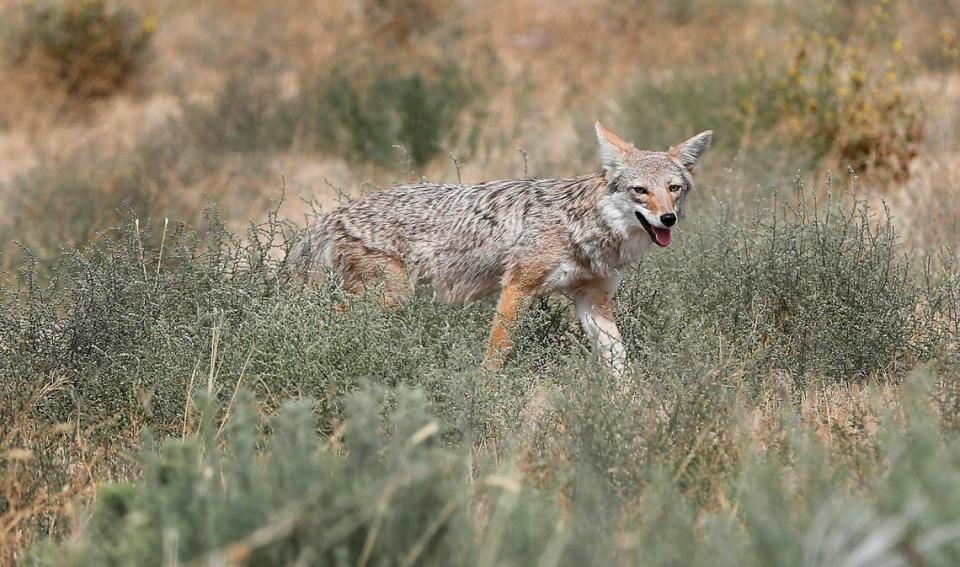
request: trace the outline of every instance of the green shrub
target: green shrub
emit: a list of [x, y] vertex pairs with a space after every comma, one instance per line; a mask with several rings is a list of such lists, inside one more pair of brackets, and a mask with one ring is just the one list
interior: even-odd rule
[[[210, 165], [206, 158], [190, 150], [189, 141], [179, 127], [175, 125], [146, 133], [133, 148], [103, 154], [87, 147], [62, 156], [42, 158], [37, 165], [0, 187], [8, 193], [6, 204], [18, 213], [0, 220], [1, 253], [15, 252], [10, 242], [15, 240], [29, 249], [44, 272], [59, 256], [61, 247], [82, 249], [100, 233], [109, 233], [126, 218], [157, 219], [168, 217], [183, 220], [197, 221], [202, 208], [199, 199], [185, 200], [181, 189], [198, 181], [208, 174]], [[13, 263], [13, 254], [4, 259]]]
[[397, 162], [396, 145], [403, 146], [414, 166], [420, 167], [439, 154], [450, 138], [462, 110], [475, 99], [478, 86], [457, 64], [447, 64], [438, 68], [433, 75], [421, 70], [404, 71], [390, 65], [374, 65], [357, 73], [337, 71], [309, 86], [303, 95], [314, 121], [308, 125], [319, 147], [339, 148], [349, 160], [370, 161], [383, 165]]
[[685, 139], [694, 133], [710, 128], [717, 132], [713, 148], [731, 156], [739, 149], [750, 128], [768, 128], [773, 117], [764, 115], [759, 120], [751, 118], [754, 97], [763, 97], [757, 91], [764, 88], [762, 76], [731, 74], [719, 76], [678, 76], [660, 80], [645, 77], [637, 80], [621, 98], [620, 103], [626, 135], [639, 147], [664, 149]]
[[111, 94], [124, 86], [141, 67], [156, 23], [151, 19], [143, 19], [131, 9], [103, 0], [35, 0], [7, 10], [6, 14], [13, 22], [8, 41], [8, 49], [15, 63], [35, 65], [48, 70], [51, 79], [64, 87], [68, 93], [80, 97], [102, 96]]
[[[208, 418], [204, 431], [179, 442], [167, 442], [159, 452], [146, 452], [144, 483], [137, 486], [105, 487], [88, 529], [100, 541], [79, 546], [68, 560], [73, 564], [184, 561], [203, 558], [260, 564], [287, 564], [298, 560], [321, 564], [391, 563], [442, 564], [446, 558], [492, 553], [495, 557], [536, 551], [517, 542], [529, 532], [549, 532], [533, 526], [522, 532], [502, 529], [534, 502], [515, 508], [515, 480], [467, 485], [466, 460], [443, 449], [435, 439], [439, 427], [426, 411], [423, 396], [402, 388], [386, 398], [382, 392], [352, 397], [345, 440], [350, 452], [342, 459], [333, 443], [324, 443], [314, 435], [314, 421], [309, 402], [289, 403], [270, 424], [272, 433], [263, 448], [270, 460], [259, 455], [258, 416], [242, 397], [229, 427], [222, 432], [226, 451], [215, 449], [220, 436]], [[467, 508], [474, 498], [491, 498], [495, 516], [480, 536]], [[62, 565], [65, 558], [52, 551], [48, 558]]]
[[[529, 386], [539, 374], [553, 374], [588, 350], [564, 300], [546, 303], [524, 317], [509, 368], [512, 382], [489, 381], [477, 369], [491, 314], [489, 301], [453, 308], [436, 304], [425, 294], [393, 310], [345, 294], [331, 277], [326, 285], [306, 290], [293, 282], [284, 258], [293, 232], [274, 218], [241, 239], [225, 230], [213, 213], [203, 238], [180, 225], [160, 235], [158, 226], [128, 224], [89, 252], [70, 252], [50, 275], [50, 288], [44, 287], [33, 268], [24, 270], [19, 291], [5, 290], [3, 344], [13, 345], [11, 368], [57, 369], [73, 376], [74, 392], [61, 394], [66, 409], [78, 398], [89, 411], [115, 416], [142, 413], [138, 395], [151, 394], [149, 413], [158, 425], [174, 427], [199, 368], [209, 368], [217, 389], [228, 395], [238, 381], [275, 399], [307, 394], [320, 401], [328, 429], [339, 419], [341, 395], [365, 381], [389, 386], [422, 384], [444, 416], [472, 416], [465, 423], [487, 436], [510, 426], [507, 418], [492, 419], [494, 413], [518, 416], [532, 395]], [[686, 226], [670, 254], [652, 254], [627, 276], [619, 297], [618, 316], [631, 358], [639, 369], [657, 367], [683, 385], [690, 364], [723, 365], [733, 356], [741, 373], [756, 384], [774, 371], [785, 371], [801, 388], [814, 378], [835, 381], [898, 376], [942, 342], [946, 327], [932, 319], [953, 314], [948, 285], [939, 302], [914, 283], [889, 224], [874, 228], [864, 210], [806, 206], [742, 219]], [[475, 403], [477, 391], [517, 393], [492, 407]], [[349, 308], [338, 316], [339, 304]]]
[[90, 521], [70, 543], [36, 547], [28, 565], [157, 564], [195, 561], [281, 565], [298, 561], [322, 564], [446, 564], [454, 557], [482, 564], [535, 564], [568, 565], [626, 563], [653, 565], [761, 565], [902, 563], [908, 558], [932, 565], [953, 565], [960, 551], [956, 520], [960, 481], [955, 464], [960, 454], [955, 441], [945, 443], [918, 402], [904, 429], [889, 425], [883, 449], [889, 473], [870, 480], [866, 491], [852, 491], [851, 475], [830, 465], [817, 439], [798, 426], [788, 426], [788, 441], [780, 451], [748, 451], [737, 474], [716, 478], [731, 501], [731, 512], [715, 513], [698, 507], [677, 489], [669, 474], [653, 465], [643, 495], [643, 505], [635, 508], [605, 492], [587, 470], [573, 469], [566, 474], [574, 485], [564, 503], [555, 491], [532, 488], [517, 476], [513, 461], [480, 463], [474, 471], [463, 453], [445, 448], [437, 439], [444, 426], [431, 416], [421, 392], [404, 389], [367, 391], [349, 398], [344, 438], [318, 438], [309, 402], [288, 403], [263, 432], [260, 417], [241, 394], [227, 426], [218, 430], [209, 401], [201, 403], [204, 427], [196, 434], [157, 445], [150, 440], [142, 454], [144, 476], [140, 483], [102, 486]]
[[[711, 150], [711, 161], [733, 165], [737, 173], [749, 179], [761, 179], [764, 186], [788, 184], [798, 171], [817, 167], [824, 154], [805, 140], [782, 135], [782, 110], [776, 106], [775, 80], [768, 71], [758, 68], [742, 72], [679, 74], [660, 77], [643, 76], [632, 82], [619, 99], [619, 116], [617, 122], [624, 125], [623, 134], [639, 147], [663, 150], [703, 130], [712, 129], [715, 133]], [[717, 184], [716, 170], [701, 179], [701, 183]], [[595, 145], [592, 141], [584, 148], [593, 153]], [[743, 192], [738, 192], [735, 197], [743, 199]]]
[[[458, 309], [437, 305], [426, 293], [394, 309], [384, 309], [370, 296], [350, 297], [331, 279], [317, 287], [301, 286], [284, 259], [297, 233], [273, 215], [242, 237], [229, 233], [211, 210], [201, 234], [179, 224], [158, 238], [156, 224], [128, 222], [94, 248], [66, 252], [45, 280], [25, 265], [16, 284], [0, 287], [0, 416], [20, 416], [41, 428], [80, 421], [106, 440], [138, 425], [189, 439], [166, 443], [156, 459], [148, 447], [143, 485], [108, 489], [74, 560], [134, 562], [175, 552], [183, 560], [253, 538], [302, 499], [310, 517], [250, 554], [273, 563], [312, 552], [357, 560], [371, 532], [378, 533], [371, 553], [401, 555], [423, 548], [424, 558], [476, 552], [527, 564], [553, 552], [573, 564], [641, 554], [652, 562], [704, 563], [721, 556], [736, 564], [796, 563], [808, 551], [795, 534], [817, 537], [816, 526], [834, 521], [853, 538], [866, 527], [826, 504], [833, 498], [847, 498], [854, 480], [810, 457], [801, 457], [790, 431], [808, 434], [788, 413], [810, 388], [825, 381], [896, 380], [934, 348], [949, 349], [951, 313], [955, 313], [952, 278], [922, 289], [913, 278], [888, 227], [871, 225], [863, 210], [807, 207], [686, 225], [669, 254], [652, 254], [625, 279], [618, 314], [634, 367], [623, 380], [614, 380], [594, 362], [564, 300], [545, 301], [523, 317], [514, 355], [499, 375], [478, 368], [493, 306], [482, 301]], [[881, 487], [858, 510], [879, 522], [898, 517], [918, 528], [898, 535], [896, 541], [919, 541], [947, 520], [936, 505], [915, 516], [908, 498]], [[236, 391], [251, 391], [268, 414], [291, 398], [311, 397], [311, 411], [300, 405], [298, 425], [262, 424]], [[7, 459], [0, 473], [36, 493], [57, 462], [38, 458], [35, 469]], [[861, 487], [891, 462], [870, 438], [843, 442], [864, 447], [855, 460]], [[788, 414], [773, 425], [759, 457], [751, 446], [759, 441], [748, 416], [773, 405]], [[440, 426], [420, 457], [395, 451], [432, 419]], [[941, 380], [933, 392], [947, 432], [956, 414], [953, 389]], [[474, 485], [492, 474], [495, 486], [514, 485], [512, 465], [526, 472], [532, 486], [487, 494]], [[413, 471], [426, 471], [423, 483], [414, 482], [377, 507], [387, 486]], [[16, 434], [12, 447], [43, 451], [57, 444]], [[824, 470], [825, 475], [783, 484], [774, 472]], [[936, 482], [954, 483], [950, 475], [898, 490], [931, 492]], [[947, 459], [930, 448], [897, 459]], [[339, 521], [315, 511], [313, 490]], [[47, 517], [38, 514], [22, 527], [43, 531]], [[229, 414], [236, 416], [222, 438], [211, 439]], [[385, 417], [384, 405], [412, 417]], [[655, 543], [697, 540], [693, 548]], [[304, 549], [339, 532], [329, 546]], [[942, 357], [944, 377], [953, 370], [949, 357]], [[409, 508], [425, 515], [397, 520]], [[279, 442], [302, 444], [287, 454]], [[353, 396], [371, 388], [384, 394]]]
[[720, 368], [706, 356], [688, 352], [680, 360], [667, 356], [636, 372], [625, 384], [610, 380], [598, 366], [570, 361], [568, 370], [560, 373], [554, 420], [544, 420], [538, 433], [537, 445], [548, 463], [565, 458], [576, 464], [578, 474], [586, 475], [606, 491], [626, 500], [642, 495], [655, 472], [668, 475], [674, 488], [698, 506], [710, 505], [725, 489], [718, 480], [736, 476], [741, 456], [736, 401], [729, 387], [743, 371], [741, 367]]
[[927, 352], [927, 345], [937, 342], [941, 326], [932, 324], [923, 289], [915, 284], [889, 219], [875, 227], [862, 204], [849, 209], [833, 205], [802, 204], [797, 208], [779, 207], [751, 218], [722, 217], [714, 224], [685, 228], [670, 255], [644, 258], [621, 291], [619, 309], [625, 335], [632, 351], [662, 357], [684, 346], [682, 338], [694, 333], [710, 349], [720, 348], [760, 368], [786, 370], [798, 381], [811, 374], [841, 381], [877, 375], [895, 375]]
[[257, 73], [229, 74], [225, 85], [210, 108], [194, 105], [187, 105], [187, 123], [201, 147], [209, 150], [250, 153], [287, 150], [293, 143], [297, 133], [299, 121], [303, 119], [302, 110], [295, 101], [285, 99], [278, 94], [277, 75], [270, 66], [257, 66]]
[[[771, 174], [816, 168], [824, 160], [883, 181], [907, 179], [911, 162], [918, 154], [923, 137], [924, 110], [920, 91], [909, 81], [910, 64], [904, 57], [902, 43], [892, 22], [890, 2], [877, 2], [871, 10], [863, 10], [855, 3], [839, 7], [836, 2], [806, 3], [798, 8], [804, 22], [791, 40], [769, 50], [758, 49], [745, 70], [722, 67], [721, 71], [640, 76], [619, 99], [625, 133], [641, 147], [664, 148], [708, 127], [718, 132], [713, 145], [731, 159], [737, 156], [749, 174], [763, 174], [767, 183]], [[855, 25], [865, 26], [870, 33], [850, 34]], [[946, 33], [942, 41], [950, 51], [951, 37]], [[794, 16], [788, 9], [784, 17]]]
[[374, 41], [391, 48], [405, 43], [435, 29], [449, 21], [456, 4], [453, 0], [362, 0], [361, 5], [365, 19], [369, 24]]
[[312, 76], [305, 79], [298, 95], [285, 98], [277, 92], [276, 75], [267, 65], [261, 76], [231, 76], [211, 107], [190, 104], [188, 121], [197, 140], [208, 150], [251, 153], [288, 150], [293, 144], [338, 154], [353, 162], [371, 162], [382, 167], [397, 165], [421, 167], [440, 154], [442, 149], [452, 142], [462, 111], [476, 99], [477, 84], [456, 64], [446, 64], [437, 69], [403, 71], [392, 65], [370, 64], [354, 70], [337, 69], [321, 77]]
[[[54, 421], [66, 419], [79, 403], [87, 413], [124, 421], [145, 419], [165, 430], [179, 427], [191, 385], [205, 384], [227, 397], [239, 381], [273, 400], [306, 394], [320, 400], [325, 430], [332, 430], [342, 413], [342, 396], [365, 381], [384, 385], [421, 384], [439, 409], [482, 437], [505, 426], [508, 421], [490, 419], [483, 401], [467, 409], [477, 390], [493, 394], [506, 390], [519, 393], [520, 397], [500, 396], [502, 410], [516, 412], [531, 374], [512, 382], [479, 382], [478, 362], [491, 314], [483, 303], [460, 309], [441, 306], [424, 296], [396, 309], [381, 309], [372, 298], [351, 298], [332, 282], [312, 290], [290, 281], [292, 271], [283, 258], [293, 241], [291, 230], [274, 218], [262, 226], [252, 227], [243, 240], [227, 231], [212, 210], [206, 216], [207, 231], [202, 237], [183, 225], [171, 226], [163, 237], [157, 224], [126, 222], [113, 238], [104, 238], [98, 246], [85, 251], [68, 251], [47, 278], [41, 278], [34, 266], [26, 266], [20, 274], [21, 287], [3, 287], [0, 336], [9, 349], [0, 354], [18, 384], [28, 384], [52, 370], [69, 377], [69, 386], [45, 399], [38, 415]], [[343, 315], [336, 315], [341, 304], [349, 307]], [[197, 376], [200, 365], [209, 373]]]

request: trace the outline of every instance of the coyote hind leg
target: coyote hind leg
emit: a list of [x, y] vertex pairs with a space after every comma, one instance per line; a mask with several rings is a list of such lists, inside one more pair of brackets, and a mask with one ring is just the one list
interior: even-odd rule
[[380, 289], [382, 293], [380, 300], [381, 304], [387, 307], [393, 307], [412, 296], [413, 290], [404, 263], [398, 258], [391, 256], [367, 256], [350, 262], [343, 262], [341, 270], [344, 282], [345, 289], [352, 294], [359, 295], [369, 289]]

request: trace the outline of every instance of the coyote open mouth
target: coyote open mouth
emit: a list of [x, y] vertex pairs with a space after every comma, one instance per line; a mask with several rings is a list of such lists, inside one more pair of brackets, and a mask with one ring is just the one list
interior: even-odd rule
[[635, 213], [638, 219], [647, 232], [654, 243], [661, 247], [667, 247], [671, 242], [672, 238], [671, 229], [667, 228], [661, 228], [652, 226], [640, 212], [636, 211]]

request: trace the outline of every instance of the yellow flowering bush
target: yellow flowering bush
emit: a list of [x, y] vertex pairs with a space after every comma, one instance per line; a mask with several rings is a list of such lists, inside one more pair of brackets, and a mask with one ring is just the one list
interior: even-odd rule
[[[904, 75], [908, 67], [902, 57], [903, 43], [898, 37], [875, 39], [872, 44], [822, 36], [819, 32], [799, 33], [794, 39], [789, 64], [775, 85], [776, 108], [789, 134], [810, 140], [818, 153], [838, 160], [843, 167], [850, 166], [859, 174], [867, 173], [880, 177], [904, 178], [907, 174], [910, 162], [916, 155], [922, 135], [922, 111]], [[888, 19], [888, 2], [879, 2], [872, 13], [871, 28], [877, 31]]]

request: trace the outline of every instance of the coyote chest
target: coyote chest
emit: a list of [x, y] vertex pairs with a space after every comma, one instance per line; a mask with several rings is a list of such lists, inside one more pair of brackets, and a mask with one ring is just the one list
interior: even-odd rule
[[603, 165], [601, 172], [569, 179], [510, 180], [471, 185], [419, 184], [392, 188], [357, 200], [330, 212], [310, 228], [295, 254], [295, 261], [307, 275], [321, 267], [336, 271], [349, 291], [359, 293], [373, 284], [382, 286], [384, 302], [390, 305], [408, 296], [417, 280], [431, 283], [442, 301], [457, 303], [501, 291], [497, 315], [487, 356], [491, 358], [510, 345], [507, 331], [521, 307], [535, 297], [561, 290], [573, 299], [585, 332], [607, 348], [607, 354], [620, 361], [623, 352], [610, 306], [619, 282], [618, 270], [634, 262], [653, 245], [668, 247], [684, 195], [692, 188], [692, 165], [710, 143], [711, 133], [707, 131], [665, 152], [640, 151], [597, 123], [596, 127]]

